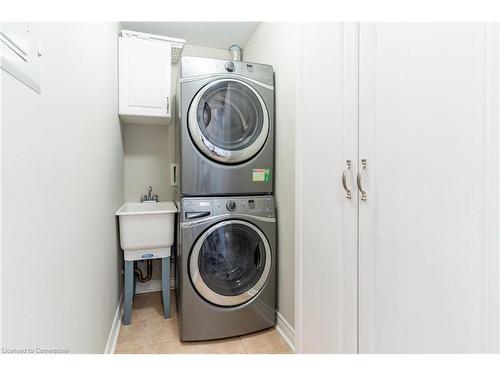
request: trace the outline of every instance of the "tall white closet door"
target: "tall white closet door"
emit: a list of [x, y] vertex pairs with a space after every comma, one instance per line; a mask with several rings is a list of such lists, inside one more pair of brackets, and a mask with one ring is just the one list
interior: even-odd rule
[[[297, 352], [310, 353], [355, 353], [357, 348], [357, 194], [354, 180], [357, 152], [357, 24], [306, 24], [302, 26], [300, 81], [301, 85], [298, 90], [297, 136], [296, 211], [298, 233], [297, 286], [296, 334]], [[341, 177], [346, 166], [346, 159], [351, 161], [351, 170], [346, 172], [346, 185], [352, 192], [352, 199], [348, 199], [341, 183]]]
[[367, 159], [366, 170], [361, 172], [361, 182], [368, 199], [359, 203], [359, 349], [361, 353], [395, 353], [500, 352], [499, 307], [500, 229], [498, 220], [499, 202], [499, 88], [500, 50], [498, 25], [462, 24], [360, 24], [359, 159]]

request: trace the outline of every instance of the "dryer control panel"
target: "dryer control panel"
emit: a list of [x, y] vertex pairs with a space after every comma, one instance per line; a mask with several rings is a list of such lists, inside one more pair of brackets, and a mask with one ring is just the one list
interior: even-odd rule
[[204, 76], [207, 75], [223, 74], [232, 75], [234, 74], [249, 78], [274, 87], [274, 78], [273, 67], [269, 65], [240, 61], [217, 59], [200, 57], [182, 56], [180, 63], [180, 79]]

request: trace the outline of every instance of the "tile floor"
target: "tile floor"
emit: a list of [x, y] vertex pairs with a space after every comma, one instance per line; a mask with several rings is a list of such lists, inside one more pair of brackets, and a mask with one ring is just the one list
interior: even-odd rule
[[130, 326], [121, 325], [115, 352], [117, 354], [290, 354], [291, 350], [278, 333], [275, 328], [273, 328], [256, 333], [228, 339], [184, 343], [179, 340], [177, 321], [177, 314], [175, 306], [175, 296], [172, 292], [172, 319], [164, 320], [162, 313], [162, 300], [160, 292], [137, 295], [133, 305], [131, 322]]

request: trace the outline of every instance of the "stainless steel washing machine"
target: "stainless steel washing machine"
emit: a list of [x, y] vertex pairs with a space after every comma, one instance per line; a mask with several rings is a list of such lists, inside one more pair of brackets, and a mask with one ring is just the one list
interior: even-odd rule
[[196, 57], [183, 57], [180, 63], [179, 90], [179, 116], [177, 120], [178, 140], [177, 144], [180, 172], [179, 195], [184, 196], [238, 195], [273, 193], [274, 141], [274, 79], [273, 70], [270, 65]]
[[240, 335], [261, 330], [275, 325], [276, 275], [276, 217], [273, 196], [248, 197], [234, 196], [235, 197], [182, 198], [180, 202], [180, 219], [177, 254], [177, 296], [180, 337], [182, 341], [207, 340]]

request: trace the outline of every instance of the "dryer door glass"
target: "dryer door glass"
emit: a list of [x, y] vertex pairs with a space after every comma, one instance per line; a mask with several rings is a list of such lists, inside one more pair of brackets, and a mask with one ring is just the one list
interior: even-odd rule
[[236, 305], [253, 298], [263, 286], [269, 273], [271, 260], [270, 249], [266, 239], [260, 230], [245, 222], [237, 220], [230, 220], [209, 230], [195, 248], [190, 263], [192, 280], [197, 290], [210, 302], [223, 305]]
[[200, 90], [192, 102], [188, 118], [190, 134], [198, 147], [204, 154], [218, 161], [233, 163], [241, 162], [252, 157], [259, 152], [266, 140], [269, 126], [267, 110], [262, 99], [255, 89], [248, 84], [234, 79], [222, 79], [210, 83]]

